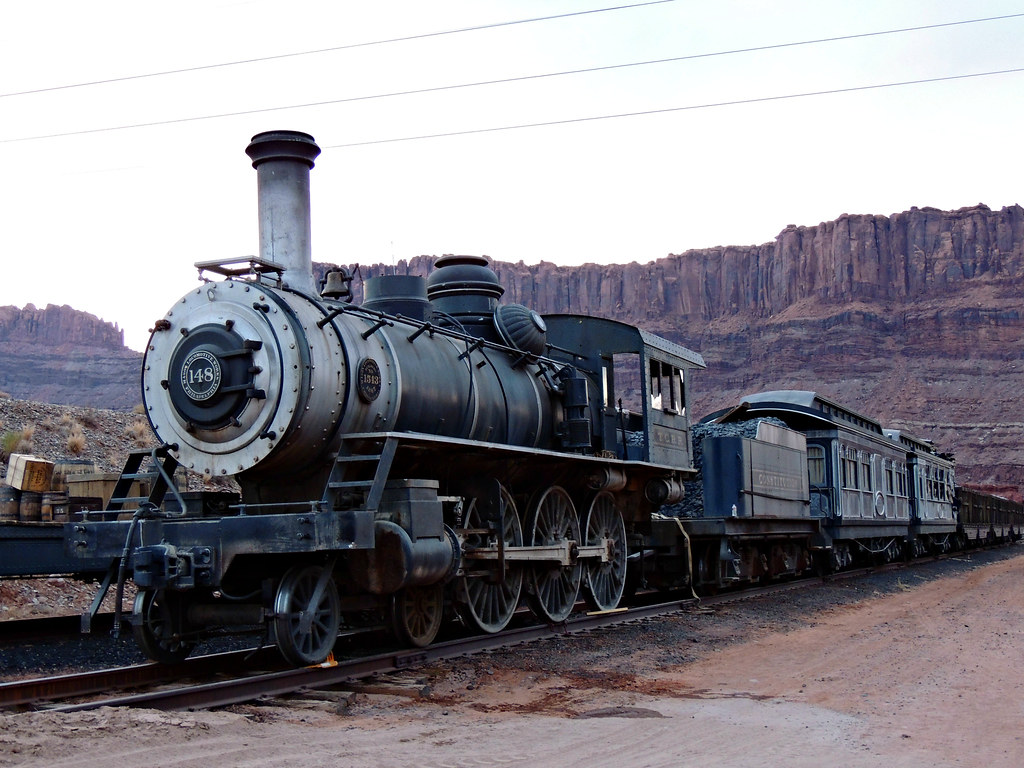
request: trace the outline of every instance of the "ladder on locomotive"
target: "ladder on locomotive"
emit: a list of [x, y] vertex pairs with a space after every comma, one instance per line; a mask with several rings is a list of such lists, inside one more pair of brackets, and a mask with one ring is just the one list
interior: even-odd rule
[[[125, 505], [140, 505], [147, 502], [159, 508], [169, 488], [185, 509], [176, 488], [172, 488], [167, 481], [173, 477], [179, 462], [163, 447], [151, 450], [143, 449], [131, 451], [128, 455], [123, 470], [115, 485], [110, 498], [103, 511], [111, 512], [124, 510]], [[149, 481], [149, 495], [131, 495], [132, 486], [138, 481], [140, 492]], [[146, 458], [152, 459], [147, 468], [142, 471], [142, 465]]]
[[377, 436], [369, 440], [374, 447], [369, 453], [359, 449], [368, 442], [366, 436], [350, 435], [343, 439], [329, 477], [322, 501], [322, 507], [327, 510], [349, 506], [344, 498], [348, 494], [360, 494], [364, 497], [360, 506], [367, 511], [375, 512], [379, 506], [398, 446], [398, 437], [387, 436], [382, 444]]

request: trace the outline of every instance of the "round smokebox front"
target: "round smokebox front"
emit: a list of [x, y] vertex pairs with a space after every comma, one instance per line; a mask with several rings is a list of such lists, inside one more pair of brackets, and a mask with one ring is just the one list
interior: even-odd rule
[[252, 350], [240, 336], [223, 326], [207, 325], [193, 330], [181, 341], [170, 362], [168, 374], [168, 391], [172, 406], [182, 418], [200, 428], [217, 429], [228, 425], [237, 419], [255, 388]]
[[307, 362], [303, 357], [292, 314], [283, 300], [272, 291], [240, 281], [207, 284], [183, 297], [165, 316], [150, 339], [143, 365], [143, 401], [153, 429], [162, 442], [178, 447], [172, 452], [186, 468], [205, 474], [237, 474], [264, 460], [274, 451], [298, 409]]

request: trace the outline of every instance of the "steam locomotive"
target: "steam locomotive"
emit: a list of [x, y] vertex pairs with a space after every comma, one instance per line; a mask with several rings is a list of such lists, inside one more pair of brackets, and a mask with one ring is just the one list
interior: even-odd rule
[[[142, 387], [145, 410], [161, 446], [148, 470], [140, 454], [125, 467], [124, 484], [150, 473], [154, 480], [149, 498], [130, 500], [116, 489], [107, 512], [133, 511], [130, 520], [84, 520], [69, 524], [68, 547], [76, 557], [119, 559], [119, 582], [129, 573], [138, 588], [132, 619], [137, 639], [150, 657], [169, 662], [185, 656], [206, 627], [268, 623], [284, 656], [296, 664], [318, 663], [327, 656], [342, 625], [361, 613], [386, 611], [400, 637], [417, 646], [435, 639], [448, 595], [465, 621], [487, 633], [505, 628], [525, 591], [530, 607], [546, 621], [559, 622], [570, 613], [581, 589], [595, 609], [616, 608], [626, 585], [628, 540], [661, 504], [678, 500], [685, 480], [693, 476], [686, 394], [688, 373], [704, 365], [698, 354], [619, 322], [574, 316], [542, 316], [519, 304], [497, 305], [503, 289], [482, 257], [441, 257], [429, 279], [393, 275], [366, 281], [367, 301], [354, 305], [347, 272], [331, 272], [319, 288], [314, 283], [310, 244], [309, 173], [320, 150], [310, 136], [293, 132], [256, 135], [246, 150], [258, 175], [260, 256], [239, 261], [198, 264], [205, 281], [157, 321], [143, 360]], [[208, 477], [234, 476], [241, 491], [237, 502], [214, 516], [182, 499], [171, 478], [179, 465]], [[619, 389], [640, 387], [640, 371], [651, 371], [662, 403], [630, 416], [614, 408]], [[635, 445], [625, 442], [626, 433], [644, 435]]]
[[[750, 402], [710, 419], [721, 425], [746, 422], [753, 432], [704, 438], [700, 473], [695, 469], [689, 399], [690, 375], [705, 366], [699, 354], [622, 322], [575, 315], [541, 315], [522, 305], [498, 303], [504, 290], [483, 257], [444, 256], [428, 277], [384, 276], [366, 280], [364, 302], [353, 303], [350, 273], [339, 268], [317, 285], [311, 263], [309, 178], [320, 148], [306, 133], [278, 131], [255, 135], [246, 151], [257, 173], [260, 245], [259, 257], [197, 264], [203, 281], [156, 322], [143, 362], [142, 399], [160, 448], [131, 455], [105, 512], [66, 524], [68, 557], [110, 564], [105, 585], [133, 580], [138, 589], [130, 623], [147, 656], [166, 663], [181, 660], [208, 633], [225, 627], [264, 626], [290, 663], [315, 664], [327, 658], [341, 629], [384, 617], [403, 641], [420, 647], [433, 641], [451, 608], [473, 630], [496, 633], [506, 627], [523, 598], [540, 620], [557, 623], [569, 616], [581, 594], [594, 610], [613, 610], [635, 587], [719, 586], [846, 564], [861, 552], [890, 557], [912, 554], [915, 547], [955, 544], [951, 462], [920, 441], [890, 433], [821, 399], [784, 395]], [[180, 466], [209, 478], [233, 477], [240, 492], [228, 498], [182, 494], [173, 478]], [[685, 487], [700, 480], [701, 512], [680, 511]], [[912, 481], [926, 469], [931, 507], [915, 506]], [[128, 489], [141, 478], [151, 481], [149, 494], [132, 498]], [[872, 478], [891, 480], [879, 502]]]

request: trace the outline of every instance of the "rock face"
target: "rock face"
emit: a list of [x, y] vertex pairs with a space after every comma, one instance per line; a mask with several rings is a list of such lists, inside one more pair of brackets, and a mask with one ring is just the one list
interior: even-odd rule
[[[543, 313], [570, 312], [603, 316], [638, 325], [701, 352], [709, 368], [693, 376], [694, 411], [699, 416], [737, 402], [746, 394], [768, 389], [793, 388], [813, 390], [957, 453], [960, 480], [1003, 487], [1017, 494], [1024, 479], [1024, 418], [1017, 412], [1024, 381], [1024, 209], [1016, 205], [995, 211], [981, 205], [950, 212], [925, 207], [890, 216], [848, 215], [811, 227], [787, 226], [772, 243], [693, 250], [645, 264], [569, 267], [500, 263], [493, 265], [507, 291], [503, 300], [522, 303]], [[65, 306], [29, 307], [0, 309], [0, 390], [22, 399], [120, 409], [137, 405], [141, 354], [125, 349], [119, 328]], [[360, 266], [363, 279], [384, 273], [427, 275], [434, 258], [423, 256], [393, 266]], [[357, 301], [363, 284], [354, 282]]]
[[[694, 250], [650, 263], [570, 268], [552, 265], [494, 264], [506, 291], [505, 300], [522, 303], [541, 312], [571, 312], [597, 315], [634, 323], [701, 352], [709, 368], [693, 377], [697, 415], [739, 402], [743, 395], [768, 389], [793, 388], [814, 390], [957, 453], [961, 480], [1018, 490], [1024, 479], [1024, 444], [1017, 396], [1024, 388], [1024, 212], [1018, 204], [995, 211], [983, 205], [950, 212], [925, 207], [890, 216], [850, 215], [812, 227], [787, 226], [773, 243]], [[400, 274], [427, 274], [432, 259], [421, 257], [393, 268]], [[383, 266], [361, 267], [364, 278], [383, 272]]]
[[23, 309], [9, 306], [0, 308], [0, 390], [16, 398], [60, 404], [96, 407], [119, 410], [129, 410], [141, 401], [139, 382], [142, 355], [124, 347], [122, 330], [92, 315], [64, 306], [49, 305], [41, 310], [30, 304]]

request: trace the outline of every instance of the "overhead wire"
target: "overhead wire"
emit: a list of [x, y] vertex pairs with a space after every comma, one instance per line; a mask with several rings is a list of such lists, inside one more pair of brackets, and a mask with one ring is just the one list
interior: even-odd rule
[[347, 44], [317, 49], [257, 57], [133, 75], [129, 75], [0, 94], [0, 98], [28, 95], [174, 75], [322, 54], [360, 48], [498, 28], [560, 19], [669, 3], [677, 0], [646, 0], [630, 4], [486, 24]]
[[336, 149], [419, 140], [561, 125], [676, 112], [732, 106], [879, 89], [983, 77], [1006, 74], [1024, 72], [1024, 67], [1010, 69], [868, 85], [734, 100], [604, 115], [589, 116], [541, 122], [472, 129], [439, 133], [371, 140], [331, 145], [326, 145], [323, 149]]
[[[1024, 17], [1024, 13], [1018, 13], [924, 25], [740, 48], [602, 66], [445, 85], [301, 103], [102, 127], [46, 134], [0, 139], [0, 144], [50, 139], [202, 121], [332, 105], [511, 83], [716, 57], [829, 43]], [[1019, 69], [994, 71], [785, 95], [624, 113], [415, 136], [374, 140], [333, 145], [335, 148], [490, 132], [671, 112], [856, 91], [1011, 73]], [[564, 15], [577, 15], [673, 1], [656, 0], [656, 2], [614, 7]], [[352, 45], [367, 45], [453, 33], [445, 32]], [[498, 26], [563, 17], [551, 16], [513, 22], [505, 22], [490, 26]], [[467, 27], [456, 31], [468, 31], [488, 27]]]

